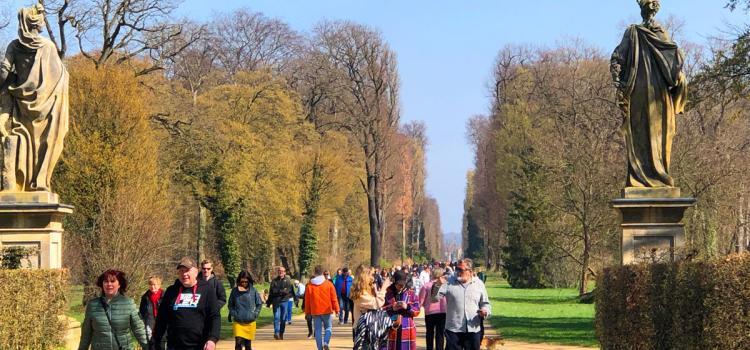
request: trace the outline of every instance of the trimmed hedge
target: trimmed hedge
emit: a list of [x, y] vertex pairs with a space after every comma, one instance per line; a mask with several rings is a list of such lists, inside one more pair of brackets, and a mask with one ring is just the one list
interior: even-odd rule
[[596, 296], [596, 332], [602, 348], [607, 350], [634, 349], [750, 349], [750, 255], [744, 254], [706, 262], [685, 262], [669, 264], [631, 265], [606, 269], [598, 278]]
[[16, 270], [0, 269], [0, 349], [6, 350], [35, 349], [50, 349], [62, 346], [67, 326], [67, 320], [60, 317], [66, 313], [66, 299], [65, 294], [68, 288], [68, 275], [67, 270], [58, 270], [28, 269]]

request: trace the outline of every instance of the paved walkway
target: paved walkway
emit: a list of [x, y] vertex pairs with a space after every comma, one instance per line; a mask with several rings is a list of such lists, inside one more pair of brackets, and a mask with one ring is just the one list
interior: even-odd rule
[[[294, 318], [292, 325], [287, 325], [285, 336], [283, 341], [278, 341], [273, 339], [273, 326], [271, 325], [258, 329], [256, 339], [253, 343], [253, 350], [316, 350], [315, 339], [307, 339], [307, 330], [306, 323], [303, 316], [299, 315]], [[330, 346], [330, 350], [351, 350], [353, 345], [352, 336], [351, 325], [338, 325], [338, 321], [334, 320], [333, 334]], [[590, 350], [593, 348], [587, 348], [539, 344], [529, 344], [508, 341], [499, 349], [518, 350]], [[418, 332], [418, 349], [422, 350], [425, 349], [425, 341], [424, 334], [425, 326], [423, 317], [418, 317], [416, 321]], [[233, 342], [228, 340], [224, 340], [218, 343], [218, 349], [223, 350], [233, 350], [234, 346]], [[493, 329], [486, 329], [488, 336], [495, 334]]]

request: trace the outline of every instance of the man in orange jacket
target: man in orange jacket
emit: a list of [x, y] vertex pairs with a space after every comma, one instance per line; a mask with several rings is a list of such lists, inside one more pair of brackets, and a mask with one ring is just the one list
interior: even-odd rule
[[323, 276], [323, 268], [319, 265], [314, 268], [314, 273], [315, 277], [308, 282], [305, 289], [305, 299], [304, 303], [305, 307], [304, 313], [313, 317], [316, 342], [318, 350], [329, 350], [329, 344], [332, 333], [332, 326], [333, 314], [339, 313], [339, 305], [334, 285]]

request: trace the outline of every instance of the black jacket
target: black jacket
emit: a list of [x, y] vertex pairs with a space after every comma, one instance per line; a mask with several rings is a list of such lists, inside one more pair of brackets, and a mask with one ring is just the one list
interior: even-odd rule
[[184, 288], [179, 281], [165, 290], [159, 309], [154, 335], [155, 339], [160, 339], [166, 332], [168, 347], [183, 350], [202, 350], [208, 340], [218, 341], [220, 334], [221, 321], [215, 289], [207, 281], [199, 279], [196, 287]]
[[271, 281], [269, 291], [269, 296], [267, 301], [267, 305], [278, 305], [291, 299], [297, 300], [297, 296], [296, 296], [291, 278], [289, 276], [285, 276], [285, 278], [281, 280], [278, 276]]
[[[155, 328], [155, 324], [156, 320], [153, 314], [153, 306], [149, 297], [152, 291], [148, 290], [142, 296], [140, 301], [139, 310], [139, 314], [144, 323], [144, 325], [149, 327], [153, 330]], [[161, 302], [164, 295], [162, 291], [162, 298], [159, 299], [157, 303], [157, 308]]]
[[[212, 278], [207, 281], [210, 286], [215, 289], [216, 294], [218, 302], [218, 308], [220, 309], [227, 303], [227, 299], [226, 292], [224, 288], [223, 284], [212, 271]], [[199, 272], [198, 279], [205, 279], [202, 273]]]

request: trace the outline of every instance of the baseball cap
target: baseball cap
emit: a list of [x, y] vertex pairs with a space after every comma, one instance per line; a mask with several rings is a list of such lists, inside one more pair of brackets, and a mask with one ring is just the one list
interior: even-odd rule
[[178, 269], [182, 267], [192, 268], [196, 267], [195, 261], [192, 259], [188, 257], [185, 257], [181, 258], [176, 268]]

